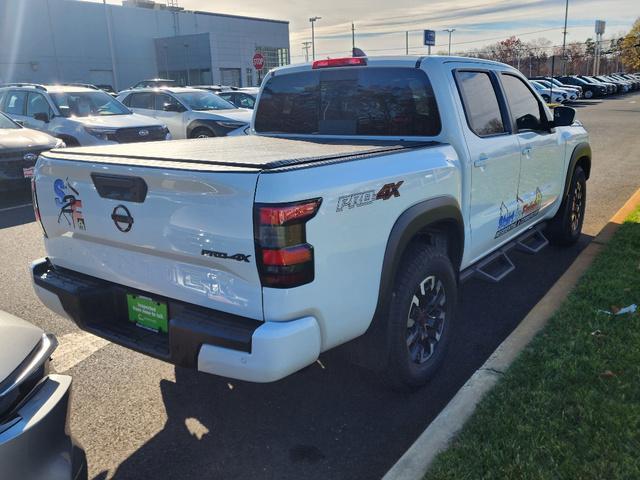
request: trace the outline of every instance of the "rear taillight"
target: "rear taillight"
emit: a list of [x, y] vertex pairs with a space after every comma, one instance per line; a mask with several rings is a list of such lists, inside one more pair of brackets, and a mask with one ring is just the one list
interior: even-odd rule
[[319, 60], [312, 62], [312, 69], [329, 68], [335, 67], [354, 66], [367, 66], [367, 61], [366, 57], [347, 57], [345, 58], [338, 58]]
[[266, 287], [277, 288], [292, 288], [312, 282], [314, 278], [314, 255], [313, 246], [307, 243], [306, 236], [306, 223], [316, 215], [321, 203], [321, 198], [283, 204], [256, 204], [254, 212], [254, 230], [256, 246], [256, 257], [262, 285]]
[[35, 175], [31, 179], [32, 204], [33, 204], [34, 213], [36, 221], [40, 224], [45, 238], [47, 237], [47, 234], [42, 223], [37, 197]]

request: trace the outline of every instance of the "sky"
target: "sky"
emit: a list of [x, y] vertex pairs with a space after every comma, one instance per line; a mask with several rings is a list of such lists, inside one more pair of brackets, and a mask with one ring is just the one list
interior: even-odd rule
[[[555, 45], [561, 45], [566, 0], [436, 0], [430, 1], [406, 0], [324, 0], [320, 1], [304, 0], [178, 0], [179, 6], [189, 9], [285, 20], [290, 21], [290, 43], [292, 64], [305, 60], [302, 42], [311, 40], [309, 17], [318, 16], [322, 18], [316, 22], [316, 58], [334, 57], [349, 54], [351, 46], [351, 22], [355, 24], [356, 45], [370, 55], [405, 54], [405, 32], [409, 30], [409, 52], [413, 54], [427, 53], [422, 43], [422, 30], [427, 29], [436, 30], [436, 46], [431, 52], [447, 51], [448, 33], [442, 29], [456, 28], [452, 35], [452, 52], [461, 52], [482, 47], [513, 35], [519, 36], [524, 42], [545, 36]], [[640, 0], [569, 0], [568, 32], [567, 42], [584, 40], [594, 36], [595, 19], [607, 21], [605, 37], [616, 37], [629, 30], [635, 19], [640, 16]], [[108, 3], [120, 3], [115, 0], [108, 0]]]

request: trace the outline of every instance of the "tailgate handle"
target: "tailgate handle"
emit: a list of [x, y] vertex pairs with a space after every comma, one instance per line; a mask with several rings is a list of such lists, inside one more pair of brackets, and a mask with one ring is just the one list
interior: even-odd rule
[[91, 177], [98, 193], [103, 198], [140, 203], [144, 202], [148, 190], [147, 185], [144, 179], [140, 177], [122, 175], [95, 173], [91, 173]]

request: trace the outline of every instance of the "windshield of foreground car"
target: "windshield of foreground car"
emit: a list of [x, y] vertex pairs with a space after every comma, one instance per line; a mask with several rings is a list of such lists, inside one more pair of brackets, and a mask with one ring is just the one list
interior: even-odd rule
[[88, 92], [55, 92], [50, 94], [61, 115], [65, 117], [111, 116], [114, 115], [127, 115], [132, 113], [129, 109], [111, 96], [102, 91], [92, 91]]
[[15, 123], [4, 115], [4, 114], [0, 113], [0, 129], [17, 129], [22, 128], [17, 124]]
[[211, 110], [219, 110], [236, 109], [238, 108], [234, 105], [211, 92], [205, 91], [199, 92], [192, 92], [176, 93], [175, 96], [188, 106], [191, 109], [196, 111]]

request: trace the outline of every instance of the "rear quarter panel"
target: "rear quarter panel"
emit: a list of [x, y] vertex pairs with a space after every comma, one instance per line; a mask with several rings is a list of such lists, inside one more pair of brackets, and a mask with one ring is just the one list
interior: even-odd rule
[[[461, 195], [460, 165], [454, 149], [449, 144], [370, 158], [293, 170], [260, 174], [255, 201], [261, 203], [298, 201], [318, 197], [322, 197], [322, 204], [317, 215], [307, 223], [307, 241], [314, 246], [315, 262], [315, 279], [312, 283], [292, 289], [263, 288], [263, 307], [266, 321], [285, 321], [309, 315], [317, 318], [322, 334], [322, 349], [325, 350], [363, 334], [370, 324], [377, 304], [384, 253], [391, 230], [401, 213], [418, 202], [441, 196], [454, 197], [459, 204]], [[399, 189], [400, 196], [370, 201], [359, 206], [345, 206], [344, 196], [367, 192], [375, 195], [384, 185], [402, 183]]]

